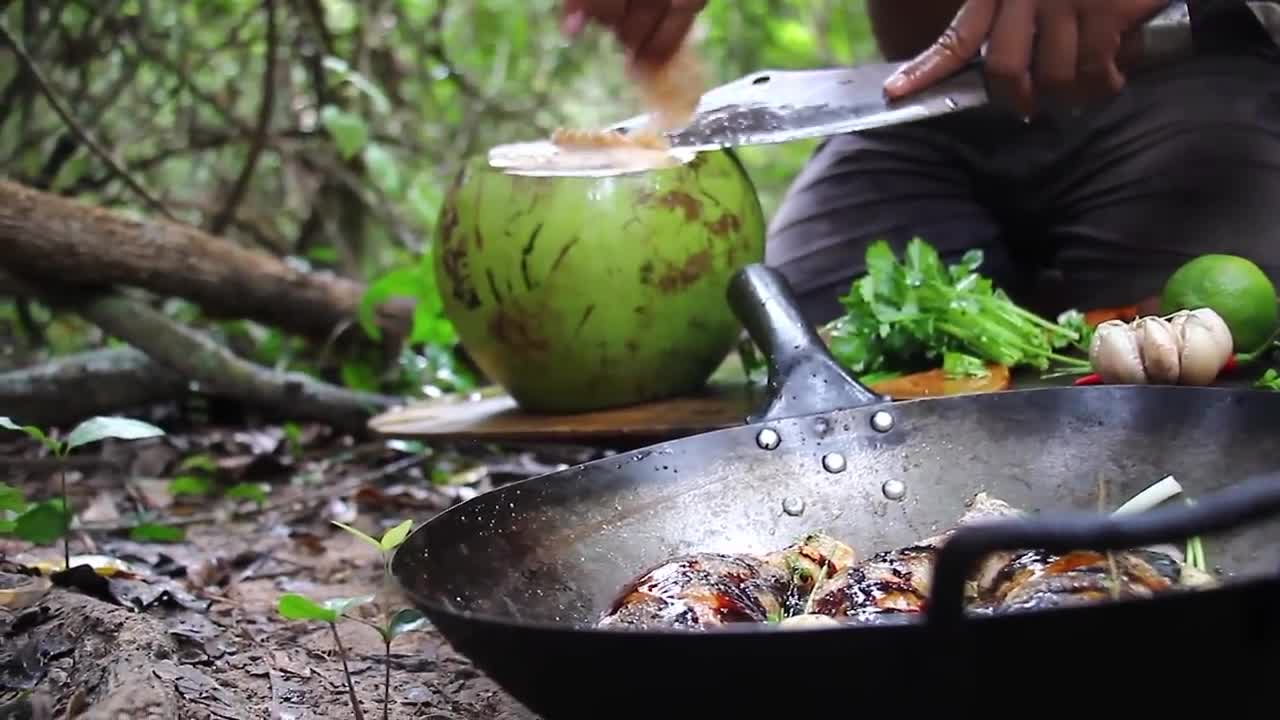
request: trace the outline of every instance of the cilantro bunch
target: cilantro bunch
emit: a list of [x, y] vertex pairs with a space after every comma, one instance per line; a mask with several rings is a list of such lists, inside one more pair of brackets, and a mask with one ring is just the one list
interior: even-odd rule
[[1092, 334], [1080, 312], [1070, 310], [1053, 323], [1015, 304], [987, 278], [977, 272], [984, 258], [980, 250], [969, 251], [958, 264], [945, 266], [935, 248], [917, 237], [910, 241], [900, 261], [885, 240], [874, 243], [866, 250], [866, 274], [853, 283], [849, 294], [841, 299], [847, 313], [826, 328], [831, 353], [855, 374], [913, 370], [942, 363], [948, 374], [984, 375], [986, 362], [1048, 371], [1051, 366], [1066, 372], [1090, 373], [1089, 360], [1062, 354], [1070, 349], [1086, 351]]

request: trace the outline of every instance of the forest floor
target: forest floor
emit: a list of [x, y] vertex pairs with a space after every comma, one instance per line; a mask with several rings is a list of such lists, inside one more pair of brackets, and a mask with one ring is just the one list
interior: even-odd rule
[[[276, 610], [283, 593], [300, 593], [317, 601], [372, 594], [383, 584], [379, 551], [331, 523], [340, 520], [376, 537], [405, 519], [417, 523], [492, 486], [589, 459], [595, 451], [575, 448], [522, 453], [482, 448], [464, 453], [432, 450], [397, 441], [356, 442], [313, 427], [207, 430], [127, 443], [108, 441], [78, 457], [65, 474], [79, 528], [71, 532], [72, 567], [86, 561], [101, 569], [71, 582], [54, 584], [31, 569], [45, 563], [62, 567], [63, 544], [35, 546], [0, 535], [0, 718], [308, 719], [353, 717], [340, 657], [328, 624], [283, 619]], [[390, 718], [522, 720], [535, 717], [460, 657], [429, 624], [396, 639], [392, 647]], [[375, 629], [348, 619], [337, 626], [365, 718], [382, 718], [384, 644]], [[36, 444], [16, 433], [0, 438], [0, 472], [31, 499], [57, 496], [60, 471]], [[265, 502], [172, 494], [174, 477], [210, 477], [217, 488], [255, 482], [266, 492]], [[184, 536], [167, 542], [140, 541], [130, 536], [141, 512], [150, 523], [180, 529]]]

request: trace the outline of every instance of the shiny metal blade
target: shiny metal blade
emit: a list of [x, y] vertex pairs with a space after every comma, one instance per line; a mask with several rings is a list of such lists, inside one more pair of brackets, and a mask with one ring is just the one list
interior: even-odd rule
[[[922, 93], [895, 103], [886, 100], [882, 85], [898, 66], [889, 64], [870, 64], [861, 66], [799, 71], [759, 71], [705, 93], [690, 125], [668, 136], [673, 147], [699, 151], [739, 146], [771, 144], [829, 136], [937, 117], [988, 104], [988, 97], [979, 68], [972, 67]], [[612, 127], [622, 131], [643, 126], [648, 115], [640, 115]]]

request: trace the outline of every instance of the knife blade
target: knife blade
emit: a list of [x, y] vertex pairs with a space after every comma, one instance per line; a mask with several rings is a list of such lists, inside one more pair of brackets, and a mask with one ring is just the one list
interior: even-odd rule
[[[900, 65], [887, 63], [808, 70], [767, 70], [753, 73], [704, 93], [690, 123], [666, 136], [672, 147], [697, 152], [749, 145], [764, 145], [818, 138], [935, 118], [989, 105], [990, 99], [980, 58], [949, 78], [916, 95], [893, 102], [884, 97], [883, 85]], [[1280, 7], [1274, 1], [1184, 0], [1173, 2], [1136, 31], [1126, 69], [1139, 70], [1189, 57], [1197, 51], [1196, 27], [1208, 23], [1211, 12], [1216, 20], [1236, 16], [1240, 9], [1248, 9], [1248, 20], [1272, 48], [1280, 44]], [[613, 125], [610, 129], [625, 131], [643, 126], [649, 116], [642, 114]]]

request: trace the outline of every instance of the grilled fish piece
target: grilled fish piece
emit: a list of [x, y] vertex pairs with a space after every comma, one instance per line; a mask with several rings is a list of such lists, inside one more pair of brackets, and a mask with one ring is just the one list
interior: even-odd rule
[[1153, 549], [1145, 548], [1107, 554], [1088, 550], [1057, 554], [1034, 550], [1016, 553], [993, 577], [991, 583], [981, 589], [980, 607], [999, 612], [1068, 607], [1112, 599], [1149, 598], [1159, 593], [1179, 589], [1192, 589], [1214, 583], [1211, 578], [1190, 567], [1186, 567], [1175, 556]]
[[784, 568], [789, 578], [788, 590], [783, 602], [783, 615], [787, 618], [805, 613], [811, 596], [819, 585], [852, 565], [856, 559], [853, 548], [843, 543], [818, 532], [807, 536], [795, 544], [781, 551], [767, 555], [766, 560], [771, 564]]
[[[894, 616], [923, 612], [929, 594], [937, 550], [955, 530], [950, 530], [911, 545], [879, 553], [845, 570], [821, 585], [814, 595], [809, 612], [866, 623], [901, 619]], [[1015, 516], [1021, 512], [1008, 504], [985, 493], [981, 493], [972, 500], [969, 510], [959, 519], [958, 526], [999, 518]], [[977, 573], [978, 579], [988, 575], [1005, 559], [998, 556], [984, 562]]]
[[820, 534], [813, 534], [782, 550], [762, 556], [746, 554], [700, 553], [675, 558], [644, 574], [628, 587], [599, 622], [598, 627], [671, 628], [702, 629], [740, 622], [779, 622], [801, 605], [801, 599], [807, 599], [818, 579], [847, 567], [855, 558], [849, 546]]

